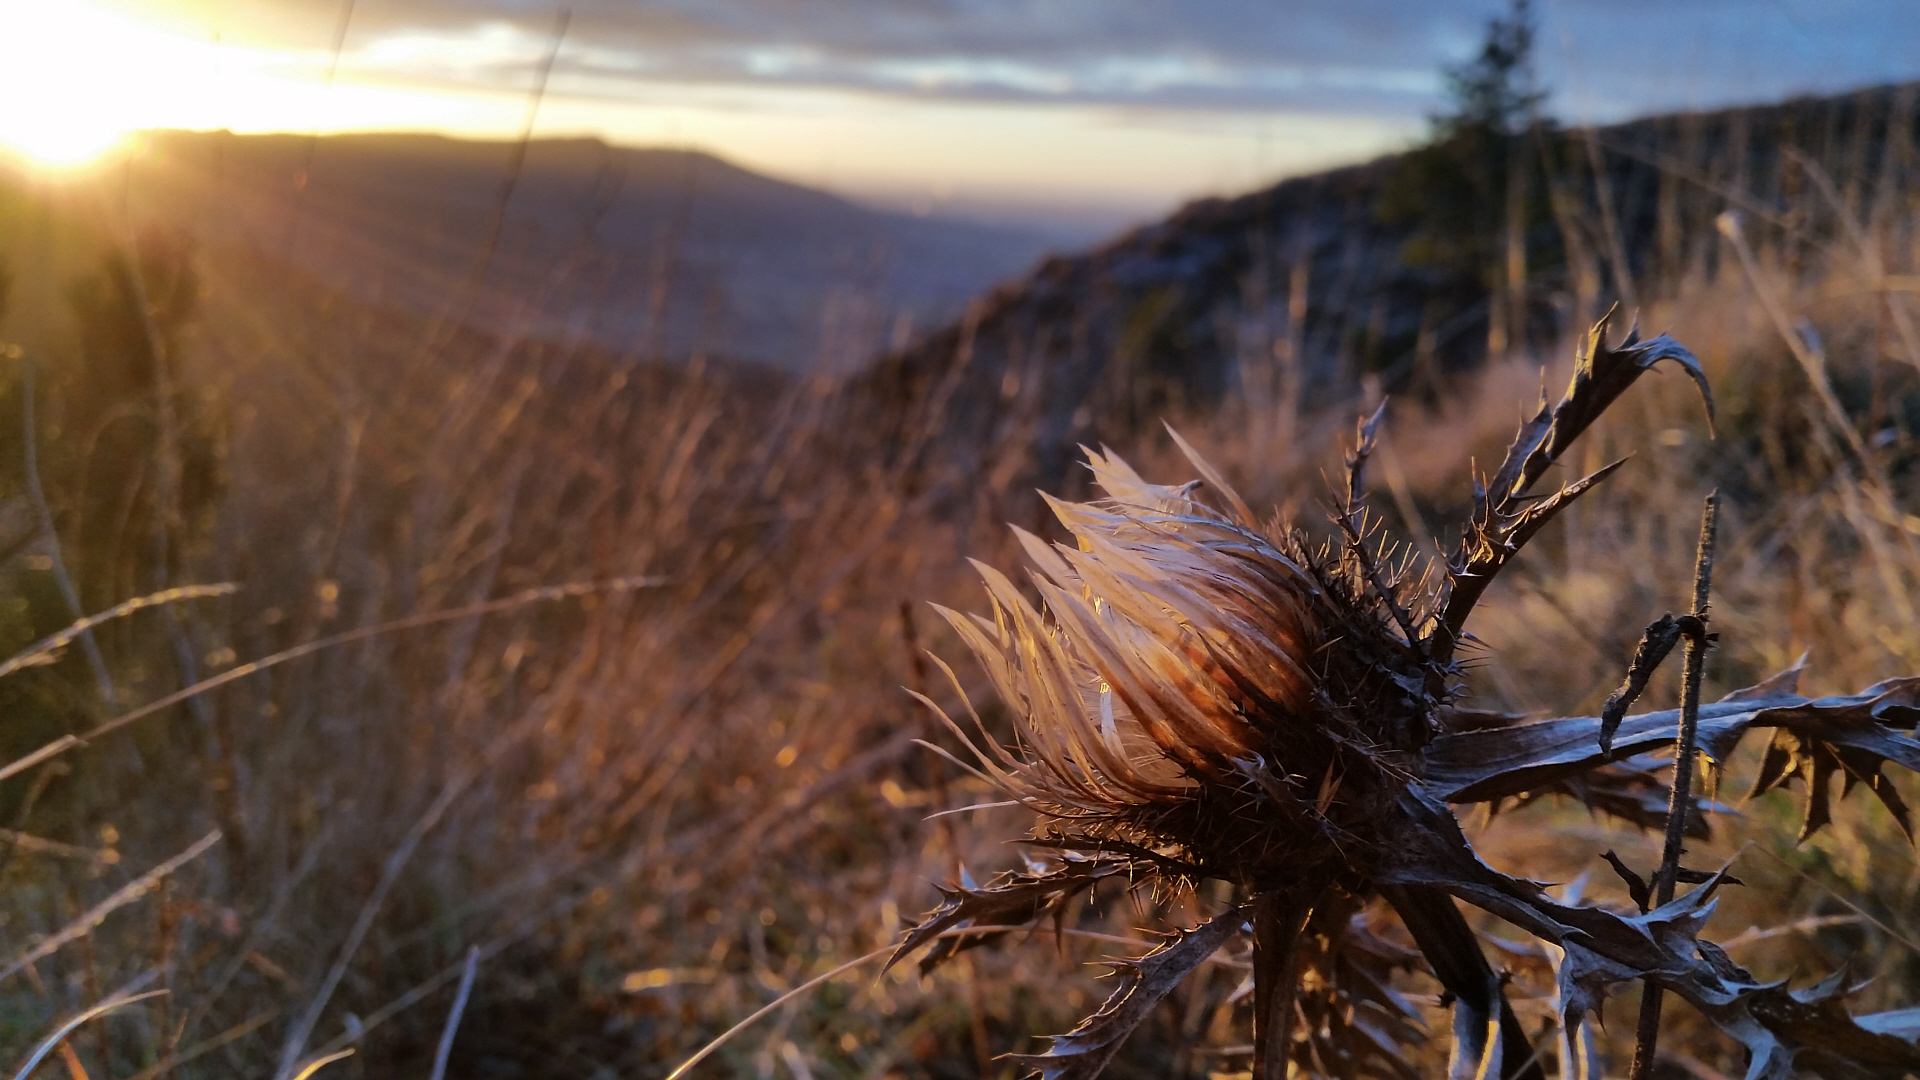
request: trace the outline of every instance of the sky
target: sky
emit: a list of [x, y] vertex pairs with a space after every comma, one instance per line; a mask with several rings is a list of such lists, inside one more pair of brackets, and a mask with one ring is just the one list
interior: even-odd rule
[[[490, 138], [595, 135], [616, 143], [706, 149], [752, 169], [883, 205], [988, 218], [1105, 226], [1155, 217], [1192, 198], [1231, 192], [1409, 146], [1445, 102], [1444, 68], [1472, 56], [1501, 0], [467, 0], [0, 0], [0, 144], [53, 168], [129, 152], [125, 132], [152, 127], [298, 132], [411, 130]], [[1654, 112], [1752, 102], [1920, 78], [1920, 11], [1913, 0], [1536, 0], [1538, 74], [1552, 114], [1565, 123], [1606, 122]]]

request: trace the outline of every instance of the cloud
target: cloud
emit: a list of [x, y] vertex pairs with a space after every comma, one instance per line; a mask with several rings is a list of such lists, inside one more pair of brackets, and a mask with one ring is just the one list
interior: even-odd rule
[[[625, 84], [644, 82], [723, 83], [841, 89], [919, 99], [1418, 115], [1439, 99], [1438, 60], [1472, 47], [1486, 13], [1471, 4], [1423, 7], [1373, 0], [1314, 5], [1228, 0], [1180, 3], [1149, 0], [592, 0], [571, 4], [572, 19], [555, 76], [555, 90], [619, 96]], [[370, 77], [432, 80], [498, 88], [523, 86], [546, 46], [556, 8], [510, 0], [360, 0], [354, 7], [342, 71]], [[302, 51], [318, 64], [343, 8], [332, 0], [294, 0], [268, 13], [195, 8], [196, 15], [229, 38]]]
[[[1444, 105], [1443, 67], [1472, 55], [1487, 19], [1504, 11], [1503, 0], [553, 0], [354, 0], [343, 71], [392, 80], [430, 80], [499, 90], [525, 86], [563, 3], [573, 15], [553, 84], [555, 91], [619, 99], [647, 83], [711, 83], [839, 89], [925, 100], [1083, 104], [1201, 110], [1281, 111], [1418, 118]], [[1640, 112], [1712, 106], [1920, 77], [1920, 21], [1903, 0], [1535, 0], [1541, 24], [1538, 57], [1553, 109], [1565, 118], [1609, 120]], [[235, 39], [305, 51], [309, 63], [321, 63], [347, 0], [285, 0], [268, 6], [219, 0], [119, 0], [124, 6], [188, 17]]]
[[[901, 202], [1043, 205], [1048, 214], [1100, 204], [1136, 220], [1190, 197], [1244, 188], [1404, 147], [1446, 103], [1443, 69], [1470, 58], [1507, 0], [281, 0], [92, 0], [201, 44], [218, 35], [223, 79], [244, 67], [283, 81], [283, 94], [202, 93], [205, 108], [169, 123], [253, 130], [432, 130], [496, 139], [519, 131], [562, 4], [572, 15], [537, 121], [541, 133], [596, 134], [616, 142], [700, 145], [750, 167], [818, 186]], [[1920, 78], [1920, 23], [1903, 0], [1534, 0], [1541, 24], [1535, 60], [1553, 114], [1569, 124], [1737, 104]], [[334, 84], [326, 81], [335, 35], [350, 4], [351, 17]]]
[[[1505, 9], [1495, 0], [588, 0], [577, 2], [553, 84], [556, 91], [617, 98], [645, 83], [711, 83], [839, 89], [925, 100], [1082, 104], [1203, 110], [1284, 111], [1418, 118], [1444, 105], [1443, 67], [1472, 55], [1487, 20]], [[1637, 112], [1710, 106], [1920, 77], [1920, 26], [1905, 0], [1538, 0], [1540, 70], [1555, 110], [1563, 116], [1609, 120]], [[514, 0], [359, 0], [353, 11], [345, 68], [371, 77], [436, 80], [500, 88], [522, 87], [546, 46], [557, 6]], [[310, 50], [328, 41], [342, 7], [334, 0], [292, 0], [250, 29]]]

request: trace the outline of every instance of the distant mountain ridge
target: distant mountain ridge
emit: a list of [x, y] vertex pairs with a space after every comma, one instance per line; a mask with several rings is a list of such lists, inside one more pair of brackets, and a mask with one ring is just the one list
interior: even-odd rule
[[1046, 250], [1045, 238], [1019, 230], [871, 210], [830, 194], [756, 174], [699, 151], [613, 147], [594, 139], [534, 140], [525, 146], [420, 135], [250, 136], [218, 132], [152, 132], [127, 170], [124, 197], [129, 218], [187, 232], [211, 263], [233, 249], [286, 266], [357, 300], [456, 322], [503, 337], [582, 341], [611, 352], [670, 362], [701, 353], [793, 370], [844, 369], [921, 326], [954, 316], [980, 289], [1029, 267]]

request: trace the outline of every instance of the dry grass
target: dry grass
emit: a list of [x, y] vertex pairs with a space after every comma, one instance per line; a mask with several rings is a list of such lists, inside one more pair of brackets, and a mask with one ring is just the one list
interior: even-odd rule
[[[122, 992], [170, 990], [87, 1025], [65, 1044], [87, 1076], [291, 1075], [317, 1055], [357, 1048], [330, 1072], [427, 1071], [472, 947], [480, 957], [449, 1075], [656, 1075], [777, 994], [889, 941], [935, 898], [929, 881], [1010, 866], [1024, 812], [1004, 807], [927, 817], [996, 797], [910, 742], [935, 731], [901, 688], [934, 691], [917, 648], [956, 649], [919, 601], [975, 606], [965, 556], [1013, 562], [1001, 509], [1019, 499], [1020, 447], [961, 498], [883, 460], [848, 456], [839, 385], [821, 378], [769, 389], [749, 372], [659, 371], [583, 350], [438, 337], [340, 301], [322, 328], [297, 314], [325, 299], [289, 290], [285, 312], [209, 313], [230, 323], [180, 345], [188, 376], [229, 404], [225, 498], [172, 580], [241, 583], [241, 592], [163, 617], [140, 612], [100, 638], [124, 701], [86, 700], [79, 658], [11, 676], [30, 693], [71, 702], [79, 731], [180, 686], [184, 656], [201, 677], [338, 633], [564, 583], [658, 576], [661, 585], [531, 603], [353, 641], [286, 661], [8, 778], [2, 825], [56, 846], [9, 848], [0, 913], [9, 960], [212, 831], [219, 845], [0, 986], [0, 1045], [25, 1051], [67, 1017]], [[1916, 366], [1897, 323], [1915, 258], [1905, 212], [1863, 215], [1878, 246], [1869, 258], [1815, 191], [1802, 209], [1824, 244], [1757, 236], [1760, 293], [1735, 262], [1648, 302], [1642, 324], [1675, 332], [1704, 359], [1722, 406], [1718, 438], [1708, 442], [1691, 395], [1647, 381], [1588, 438], [1583, 466], [1632, 450], [1636, 459], [1535, 543], [1484, 604], [1476, 631], [1491, 647], [1472, 675], [1478, 702], [1523, 710], [1597, 710], [1648, 618], [1684, 604], [1699, 493], [1716, 482], [1726, 492], [1709, 697], [1812, 653], [1816, 689], [1849, 690], [1920, 667], [1914, 479]], [[711, 1075], [952, 1077], [1013, 1072], [991, 1059], [1087, 1013], [1101, 994], [1089, 962], [1115, 945], [1066, 936], [1055, 949], [977, 950], [924, 984], [907, 969], [831, 983], [723, 1049]], [[1846, 807], [1866, 827], [1794, 848], [1792, 812], [1770, 795], [1723, 824], [1715, 850], [1748, 850], [1721, 920], [1802, 926], [1744, 945], [1743, 963], [1782, 976], [1854, 956], [1875, 1007], [1914, 1005], [1915, 860], [1883, 812], [1854, 799]], [[1557, 384], [1566, 360], [1556, 351], [1491, 367], [1426, 413], [1404, 406], [1391, 418], [1375, 496], [1413, 536], [1452, 535], [1467, 507], [1461, 447], [1495, 459], [1546, 366]], [[1313, 511], [1355, 408], [1283, 418], [1232, 407], [1178, 423], [1254, 504]], [[1112, 1074], [1205, 1076], [1245, 1034], [1240, 970], [1225, 956], [1177, 991]], [[1509, 869], [1615, 889], [1585, 850], [1653, 844], [1566, 807], [1519, 811], [1477, 826], [1479, 842]], [[1775, 311], [1819, 325], [1833, 387], [1868, 453], [1856, 456], [1778, 330]], [[1114, 892], [1068, 926], [1132, 937], [1162, 900]], [[1185, 479], [1165, 438], [1150, 434], [1119, 445], [1151, 480]], [[1728, 1050], [1702, 1030], [1672, 1044], [1723, 1070]], [[942, 417], [932, 407], [912, 422], [937, 447]], [[26, 555], [16, 555], [9, 580], [39, 590]]]

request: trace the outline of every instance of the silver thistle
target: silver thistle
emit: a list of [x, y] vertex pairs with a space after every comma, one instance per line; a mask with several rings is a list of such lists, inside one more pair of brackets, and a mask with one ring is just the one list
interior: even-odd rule
[[[1318, 548], [1286, 523], [1262, 523], [1209, 465], [1182, 442], [1200, 481], [1176, 487], [1149, 485], [1111, 452], [1087, 453], [1105, 499], [1050, 503], [1074, 544], [1053, 546], [1022, 532], [1036, 603], [1006, 575], [982, 565], [992, 609], [985, 618], [943, 610], [1017, 719], [1015, 747], [955, 724], [980, 773], [1043, 817], [1031, 843], [1054, 854], [982, 886], [958, 887], [905, 938], [894, 960], [924, 948], [923, 969], [990, 938], [953, 936], [950, 930], [1039, 920], [1104, 880], [1231, 883], [1235, 904], [1131, 963], [1103, 1008], [1030, 1062], [1049, 1080], [1097, 1076], [1129, 1033], [1188, 972], [1242, 931], [1254, 942], [1254, 1078], [1276, 1080], [1293, 1066], [1314, 1074], [1408, 1076], [1404, 1048], [1423, 1036], [1415, 1010], [1391, 988], [1391, 968], [1424, 969], [1444, 986], [1454, 1006], [1453, 1076], [1543, 1077], [1543, 1057], [1574, 1077], [1596, 1066], [1584, 1022], [1613, 988], [1637, 979], [1681, 997], [1749, 1050], [1748, 1080], [1772, 1080], [1806, 1068], [1837, 1077], [1895, 1077], [1920, 1068], [1920, 1020], [1848, 1015], [1841, 980], [1798, 991], [1756, 980], [1700, 935], [1725, 874], [1681, 871], [1694, 890], [1638, 913], [1553, 900], [1543, 887], [1489, 868], [1459, 830], [1451, 805], [1574, 792], [1654, 826], [1666, 813], [1647, 808], [1655, 752], [1675, 743], [1676, 713], [1523, 722], [1456, 710], [1457, 654], [1470, 613], [1489, 582], [1552, 516], [1620, 464], [1541, 496], [1531, 490], [1574, 440], [1648, 368], [1670, 359], [1708, 391], [1697, 360], [1669, 337], [1608, 346], [1606, 318], [1588, 335], [1564, 398], [1523, 424], [1499, 470], [1475, 482], [1474, 511], [1458, 550], [1432, 583], [1373, 536], [1361, 479], [1381, 414], [1362, 425], [1333, 513], [1337, 539]], [[1905, 808], [1879, 774], [1885, 761], [1920, 770], [1920, 679], [1888, 681], [1852, 697], [1811, 700], [1796, 694], [1797, 670], [1696, 710], [1699, 746], [1719, 761], [1753, 728], [1774, 729], [1762, 787], [1807, 781], [1809, 832], [1827, 821], [1826, 778], [1840, 762], [1905, 822]], [[1552, 1054], [1534, 1049], [1456, 901], [1477, 905], [1555, 947], [1560, 1028]], [[1418, 947], [1410, 954], [1370, 935], [1358, 912], [1383, 898]]]

